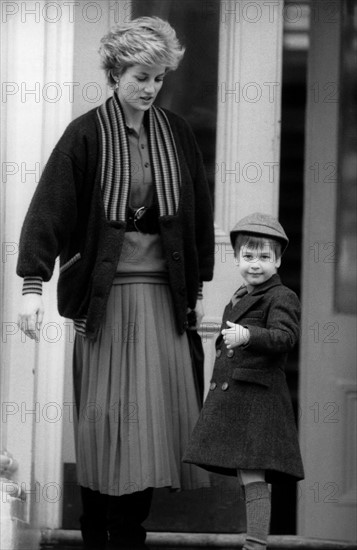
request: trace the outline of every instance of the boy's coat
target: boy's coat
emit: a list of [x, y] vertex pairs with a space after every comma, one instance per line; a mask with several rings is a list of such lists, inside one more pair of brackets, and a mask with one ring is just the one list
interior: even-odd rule
[[231, 303], [226, 306], [223, 317], [221, 330], [227, 327], [226, 320], [246, 326], [250, 332], [249, 344], [228, 350], [220, 333], [216, 343], [216, 359], [208, 395], [183, 460], [200, 465], [210, 470], [235, 476], [237, 469], [265, 469], [267, 481], [302, 479], [304, 475], [293, 411], [284, 372], [288, 353], [296, 344], [299, 334], [300, 304], [294, 292], [282, 285], [278, 274], [274, 276], [245, 296], [233, 307]]

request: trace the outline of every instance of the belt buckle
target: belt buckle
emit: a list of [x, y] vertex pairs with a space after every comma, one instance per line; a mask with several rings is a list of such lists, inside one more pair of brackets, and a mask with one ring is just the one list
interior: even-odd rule
[[137, 224], [144, 215], [148, 207], [142, 206], [135, 211], [133, 217], [133, 222], [135, 227], [138, 232], [143, 232], [138, 228]]

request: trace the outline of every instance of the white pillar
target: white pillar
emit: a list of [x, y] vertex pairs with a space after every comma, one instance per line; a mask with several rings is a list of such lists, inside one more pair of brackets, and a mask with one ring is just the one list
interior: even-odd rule
[[[63, 391], [65, 360], [65, 348], [72, 334], [70, 324], [58, 315], [56, 286], [58, 277], [57, 267], [51, 282], [45, 285], [44, 299], [46, 312], [40, 336], [37, 375], [36, 402], [40, 411], [40, 422], [36, 425], [35, 438], [35, 461], [34, 466], [35, 480], [39, 483], [41, 498], [36, 508], [38, 525], [56, 528], [61, 526], [63, 497], [62, 470], [62, 420], [70, 413], [64, 404]], [[73, 82], [73, 66], [74, 20], [66, 16], [54, 24], [45, 24], [44, 63], [44, 80], [47, 92], [43, 98], [43, 128], [42, 153], [46, 162], [55, 144], [72, 118], [73, 101], [71, 96], [69, 83]], [[56, 93], [59, 101], [52, 101]]]
[[[15, 275], [17, 259], [19, 234], [26, 211], [50, 152], [71, 118], [72, 104], [68, 90], [68, 83], [72, 82], [73, 38], [73, 20], [68, 6], [57, 3], [44, 4], [39, 2], [7, 2], [2, 7], [3, 94], [2, 99], [3, 138], [2, 155], [3, 161], [2, 224], [3, 256], [1, 279], [4, 303], [2, 320], [3, 336], [3, 379], [2, 400], [7, 403], [6, 417], [2, 417], [2, 426], [5, 430], [4, 446], [17, 460], [19, 467], [13, 477], [27, 494], [26, 504], [22, 505], [21, 520], [25, 523], [13, 521], [12, 525], [25, 525], [55, 527], [59, 526], [62, 502], [59, 497], [62, 482], [61, 467], [61, 421], [54, 421], [56, 411], [63, 408], [63, 380], [65, 340], [63, 336], [63, 323], [56, 311], [56, 275], [44, 291], [45, 310], [44, 329], [37, 344], [24, 337], [16, 327], [21, 295], [22, 280]], [[20, 527], [10, 536], [10, 543], [20, 549]], [[32, 547], [28, 533], [25, 543], [27, 548]], [[62, 335], [57, 339], [60, 330]]]
[[282, 47], [282, 15], [281, 10], [269, 3], [223, 1], [221, 2], [220, 25], [218, 97], [217, 143], [216, 154], [217, 171], [216, 176], [216, 222], [221, 232], [226, 235], [239, 218], [255, 211], [262, 211], [276, 216], [278, 208], [280, 133], [281, 73]]
[[241, 217], [259, 211], [274, 215], [278, 213], [279, 181], [280, 128], [283, 2], [220, 1], [219, 71], [218, 80], [217, 128], [215, 199], [216, 244], [216, 257], [214, 281], [207, 285], [205, 307], [207, 315], [205, 319], [207, 371], [208, 378], [213, 364], [213, 344], [217, 334], [224, 305], [238, 286], [239, 282], [233, 259], [233, 251], [230, 244], [229, 231]]

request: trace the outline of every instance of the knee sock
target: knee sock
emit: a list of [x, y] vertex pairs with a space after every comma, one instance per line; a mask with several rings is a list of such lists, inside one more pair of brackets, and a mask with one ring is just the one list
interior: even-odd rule
[[246, 541], [244, 545], [244, 550], [265, 550], [270, 527], [271, 501], [269, 488], [267, 482], [253, 482], [246, 485], [244, 488], [246, 507], [247, 529]]

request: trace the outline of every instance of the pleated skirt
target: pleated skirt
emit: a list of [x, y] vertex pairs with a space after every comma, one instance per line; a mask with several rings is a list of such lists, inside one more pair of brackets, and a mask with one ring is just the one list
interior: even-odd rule
[[173, 489], [189, 489], [209, 486], [208, 473], [196, 466], [182, 463], [182, 457], [190, 436], [199, 414], [199, 407], [195, 388], [187, 336], [178, 334], [176, 329], [169, 284], [132, 283], [113, 285], [111, 291], [104, 320], [96, 340], [92, 341], [80, 335], [76, 336], [74, 352], [74, 385], [77, 408], [77, 418], [75, 432], [77, 463], [77, 475], [79, 484], [104, 494], [121, 495], [143, 490], [149, 487], [169, 487]]

